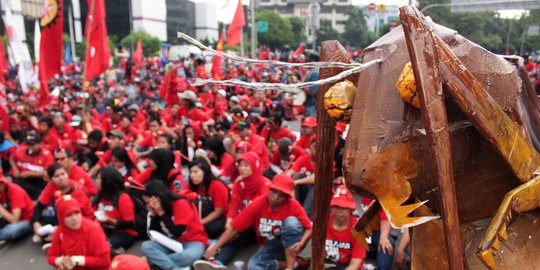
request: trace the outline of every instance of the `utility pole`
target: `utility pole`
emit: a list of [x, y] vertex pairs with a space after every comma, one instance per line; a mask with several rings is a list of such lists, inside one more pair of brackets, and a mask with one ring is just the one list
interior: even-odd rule
[[250, 0], [250, 7], [251, 27], [251, 56], [252, 58], [256, 58], [256, 51], [257, 33], [257, 27], [255, 23], [255, 9], [256, 1], [258, 0]]

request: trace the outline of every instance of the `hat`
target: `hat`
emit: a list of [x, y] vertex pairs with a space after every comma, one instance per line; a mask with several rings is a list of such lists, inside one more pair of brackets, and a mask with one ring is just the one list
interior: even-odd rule
[[229, 100], [236, 103], [239, 103], [240, 100], [238, 96], [231, 96]]
[[259, 108], [257, 107], [252, 107], [250, 110], [250, 117], [254, 118], [258, 118], [260, 116], [260, 112], [261, 112]]
[[128, 106], [128, 110], [139, 111], [139, 106], [136, 104], [132, 104]]
[[293, 142], [290, 138], [286, 137], [285, 137], [278, 140], [278, 148], [280, 157], [285, 157], [287, 160], [290, 154], [290, 147], [292, 146]]
[[239, 121], [237, 126], [236, 129], [237, 130], [243, 130], [247, 128], [251, 128], [251, 123], [248, 121], [242, 120], [244, 121]]
[[302, 127], [305, 127], [312, 128], [316, 127], [317, 123], [317, 122], [316, 118], [308, 116], [303, 119]]
[[123, 254], [115, 256], [110, 265], [110, 270], [149, 270], [151, 269], [147, 261], [140, 257], [134, 256], [136, 255], [126, 254]]
[[239, 139], [234, 145], [235, 152], [237, 150], [243, 150], [245, 152], [250, 152], [253, 147], [249, 142], [245, 141], [240, 141]]
[[108, 131], [106, 135], [108, 136], [106, 137], [118, 137], [116, 138], [124, 139], [125, 137], [123, 133], [121, 131], [117, 130], [110, 130], [112, 131]]
[[194, 92], [190, 90], [186, 90], [186, 91], [180, 93], [179, 95], [181, 99], [190, 100], [188, 101], [196, 102], [197, 100], [197, 96]]
[[354, 210], [356, 209], [356, 205], [353, 198], [351, 193], [347, 188], [345, 185], [341, 185], [337, 187], [333, 197], [331, 201], [331, 206], [333, 206]]
[[294, 189], [294, 180], [289, 176], [282, 174], [277, 174], [273, 179], [269, 189], [273, 189], [278, 190], [292, 197], [292, 193]]
[[34, 145], [42, 142], [42, 141], [41, 137], [37, 134], [28, 134], [25, 140], [28, 145]]
[[82, 120], [82, 118], [78, 115], [73, 115], [70, 123], [70, 126], [79, 126], [81, 124]]
[[220, 88], [217, 92], [218, 94], [224, 97], [226, 97], [227, 94], [225, 90], [221, 89]]
[[231, 111], [232, 114], [243, 113], [243, 108], [240, 106], [233, 106], [230, 111]]

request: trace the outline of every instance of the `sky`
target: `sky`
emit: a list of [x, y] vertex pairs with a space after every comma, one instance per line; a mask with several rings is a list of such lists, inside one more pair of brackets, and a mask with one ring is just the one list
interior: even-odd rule
[[[237, 2], [237, 0], [191, 0], [197, 2], [208, 2], [214, 5], [216, 9], [218, 21], [226, 23], [230, 23], [234, 14]], [[409, 4], [409, 0], [352, 0], [353, 5], [367, 5], [371, 3], [379, 4], [392, 5], [396, 5], [400, 6]], [[501, 16], [508, 18], [513, 18], [520, 15], [524, 10], [507, 10], [505, 11], [500, 11]], [[249, 5], [250, 0], [241, 0], [244, 5]]]

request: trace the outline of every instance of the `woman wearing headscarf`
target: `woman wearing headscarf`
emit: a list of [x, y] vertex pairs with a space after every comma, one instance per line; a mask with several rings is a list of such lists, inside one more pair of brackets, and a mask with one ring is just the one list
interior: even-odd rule
[[103, 231], [100, 225], [96, 222], [83, 217], [81, 214], [81, 208], [77, 200], [69, 195], [64, 195], [57, 200], [56, 205], [59, 225], [54, 234], [52, 244], [48, 252], [48, 263], [58, 269], [64, 270], [73, 269], [84, 269], [107, 270], [110, 264], [110, 249]]
[[151, 180], [158, 180], [164, 183], [171, 191], [176, 193], [184, 187], [184, 180], [181, 169], [175, 169], [174, 162], [175, 158], [173, 152], [168, 149], [157, 148], [151, 151], [148, 156], [149, 157], [148, 168], [144, 171], [136, 178], [133, 180], [136, 182], [143, 185], [147, 183]]
[[183, 247], [181, 252], [176, 252], [153, 240], [149, 240], [142, 243], [141, 248], [143, 254], [145, 255], [149, 262], [164, 270], [177, 269], [180, 267], [190, 267], [197, 260], [201, 258], [205, 250], [208, 240], [206, 233], [198, 215], [197, 210], [191, 202], [173, 193], [160, 181], [151, 180], [145, 187], [145, 191], [142, 197], [149, 211], [149, 230], [158, 232], [181, 243]]
[[105, 167], [98, 175], [96, 183], [98, 191], [93, 203], [94, 207], [97, 211], [96, 219], [103, 227], [110, 245], [114, 249], [122, 248], [127, 249], [133, 244], [137, 235], [135, 228], [134, 203], [131, 197], [125, 192], [124, 185], [124, 180], [121, 174], [113, 167]]

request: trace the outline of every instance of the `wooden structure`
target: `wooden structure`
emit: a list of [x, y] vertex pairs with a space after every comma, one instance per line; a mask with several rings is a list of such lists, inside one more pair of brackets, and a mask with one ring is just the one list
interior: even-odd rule
[[[540, 215], [536, 212], [526, 212], [540, 207], [540, 179], [537, 175], [540, 167], [540, 105], [521, 63], [516, 59], [504, 59], [487, 51], [449, 29], [429, 21], [414, 7], [401, 7], [400, 16], [403, 24], [365, 49], [365, 62], [377, 59], [384, 60], [378, 65], [371, 66], [349, 78], [357, 87], [343, 163], [347, 186], [358, 195], [373, 197], [377, 199], [356, 226], [360, 232], [370, 234], [369, 224], [381, 206], [395, 227], [412, 227], [412, 269], [540, 269], [540, 239], [537, 235]], [[329, 161], [319, 156], [316, 184], [315, 225], [327, 225], [322, 220], [328, 220], [327, 206], [329, 201], [329, 179], [322, 175]], [[402, 101], [394, 86], [406, 62], [412, 62], [421, 108], [417, 109]], [[328, 152], [330, 143], [326, 142], [333, 134], [333, 123], [324, 112], [319, 112], [318, 145], [320, 153]], [[348, 56], [338, 42], [322, 42], [322, 60], [348, 62]], [[321, 246], [324, 242], [325, 231], [314, 229], [313, 269], [322, 269]], [[321, 69], [321, 79], [339, 73], [337, 68]], [[431, 220], [432, 213], [440, 215], [442, 219]], [[319, 89], [320, 103], [326, 86]], [[429, 201], [426, 205], [414, 201]]]

